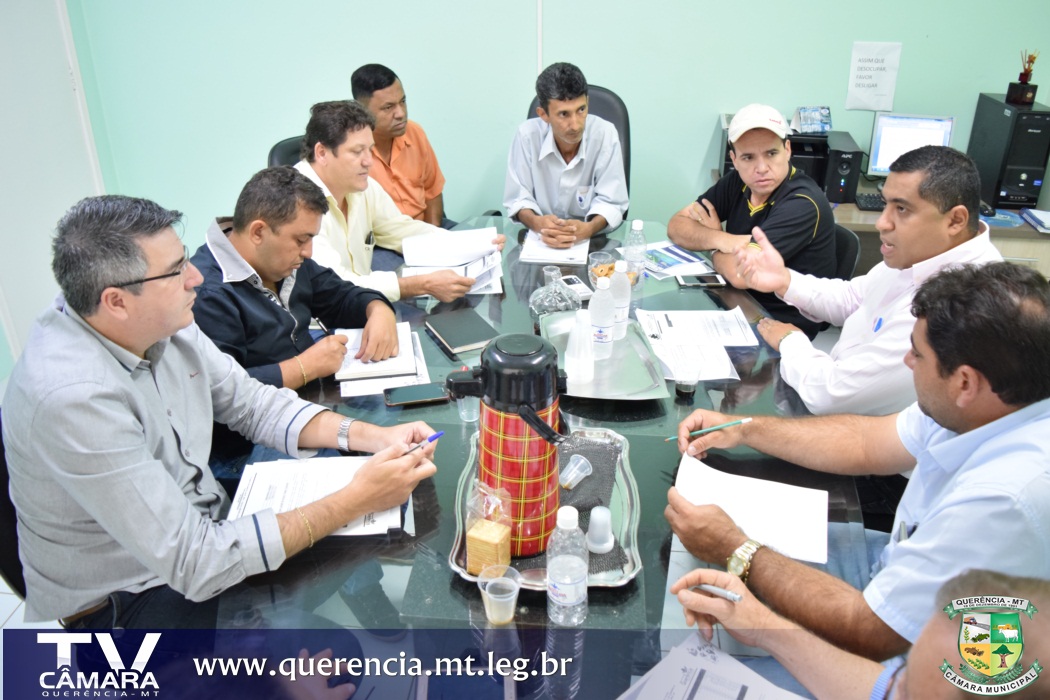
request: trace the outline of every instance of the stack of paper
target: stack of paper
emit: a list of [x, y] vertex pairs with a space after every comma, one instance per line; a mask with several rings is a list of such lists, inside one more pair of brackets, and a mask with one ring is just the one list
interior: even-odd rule
[[[330, 457], [298, 460], [283, 460], [250, 464], [246, 466], [230, 510], [229, 518], [233, 519], [268, 509], [277, 513], [286, 512], [312, 503], [345, 487], [368, 458], [364, 457]], [[336, 535], [382, 535], [401, 526], [400, 507], [394, 507], [387, 510], [365, 514], [332, 533]]]
[[398, 355], [379, 361], [365, 362], [355, 357], [360, 349], [364, 329], [335, 329], [334, 334], [348, 336], [347, 353], [344, 357], [342, 366], [335, 374], [336, 380], [343, 381], [370, 378], [415, 375], [417, 371], [410, 328], [408, 322], [399, 322], [396, 327], [399, 349]]
[[[713, 268], [707, 260], [699, 254], [682, 248], [667, 240], [647, 244], [645, 268], [648, 274], [655, 279], [661, 280], [678, 275], [697, 275], [714, 272]], [[623, 256], [625, 251], [624, 247], [616, 249]]]
[[828, 493], [823, 490], [800, 487], [766, 480], [734, 475], [719, 471], [688, 455], [682, 455], [675, 486], [683, 497], [695, 505], [718, 504], [746, 535], [789, 557], [817, 563], [827, 563]]
[[389, 377], [367, 378], [340, 382], [340, 394], [342, 398], [346, 398], [379, 394], [388, 388], [430, 383], [430, 377], [418, 332], [412, 332], [411, 340], [416, 370], [415, 374], [404, 375]]
[[458, 231], [440, 231], [408, 238], [403, 241], [403, 250], [406, 266], [401, 271], [402, 277], [418, 276], [442, 270], [451, 270], [462, 276], [476, 279], [468, 294], [498, 294], [502, 292], [502, 257], [493, 241], [497, 235], [495, 227]]
[[588, 238], [580, 241], [568, 248], [561, 249], [548, 247], [542, 240], [541, 235], [533, 231], [528, 231], [522, 246], [519, 258], [520, 262], [537, 263], [544, 263], [568, 265], [586, 265], [590, 242]]
[[660, 359], [664, 367], [665, 378], [671, 379], [682, 375], [681, 369], [686, 363], [701, 366], [700, 381], [739, 378], [725, 347], [757, 346], [758, 340], [739, 307], [729, 310], [693, 311], [661, 311], [637, 309], [636, 316], [654, 351]]

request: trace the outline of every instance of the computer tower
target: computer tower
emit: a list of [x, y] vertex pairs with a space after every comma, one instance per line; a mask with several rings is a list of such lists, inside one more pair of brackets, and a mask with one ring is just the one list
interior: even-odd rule
[[861, 164], [863, 153], [848, 133], [832, 131], [828, 136], [828, 150], [826, 172], [824, 179], [823, 188], [829, 202], [834, 203], [854, 203], [861, 172]]
[[1038, 103], [1028, 106], [1007, 103], [1003, 94], [980, 93], [967, 152], [976, 163], [981, 181], [981, 198], [993, 207], [1012, 208], [1033, 207], [1037, 205], [1050, 152], [1050, 107]]

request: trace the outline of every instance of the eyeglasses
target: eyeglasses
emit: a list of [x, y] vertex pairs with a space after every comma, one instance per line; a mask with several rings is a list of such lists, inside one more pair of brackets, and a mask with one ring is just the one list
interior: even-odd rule
[[171, 272], [163, 274], [134, 280], [118, 284], [110, 285], [111, 287], [120, 288], [143, 283], [150, 281], [165, 279], [180, 276], [190, 264], [188, 249], [184, 244], [184, 255], [182, 259], [175, 270]]

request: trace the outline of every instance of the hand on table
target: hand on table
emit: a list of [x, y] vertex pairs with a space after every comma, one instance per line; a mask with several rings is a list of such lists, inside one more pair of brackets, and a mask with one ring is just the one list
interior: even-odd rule
[[366, 311], [367, 319], [362, 335], [360, 348], [355, 358], [367, 362], [384, 360], [399, 353], [399, 346], [396, 329], [396, 317], [392, 309], [384, 302], [377, 300], [370, 303]]
[[763, 338], [774, 350], [779, 351], [781, 342], [789, 333], [802, 331], [796, 326], [767, 317], [760, 320], [756, 327]]
[[[718, 622], [737, 640], [750, 646], [762, 647], [764, 634], [774, 626], [773, 621], [777, 616], [754, 596], [738, 577], [723, 571], [712, 569], [696, 569], [684, 575], [670, 587], [670, 592], [676, 596], [683, 607], [687, 626], [696, 625], [704, 638], [711, 641], [713, 632], [713, 624]], [[702, 584], [717, 586], [742, 596], [742, 601], [734, 602], [692, 588]]]

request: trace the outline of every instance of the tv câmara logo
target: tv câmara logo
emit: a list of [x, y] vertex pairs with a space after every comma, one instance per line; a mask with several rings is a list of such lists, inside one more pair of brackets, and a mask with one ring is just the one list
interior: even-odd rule
[[958, 666], [958, 673], [946, 659], [939, 669], [947, 681], [968, 692], [980, 695], [1006, 695], [1017, 691], [1035, 681], [1042, 669], [1037, 659], [1026, 671], [1021, 663], [1024, 647], [1024, 636], [1021, 623], [1022, 612], [1030, 621], [1038, 610], [1027, 599], [999, 596], [979, 596], [952, 600], [943, 610], [952, 619], [961, 614], [958, 642], [958, 647], [962, 662]]

